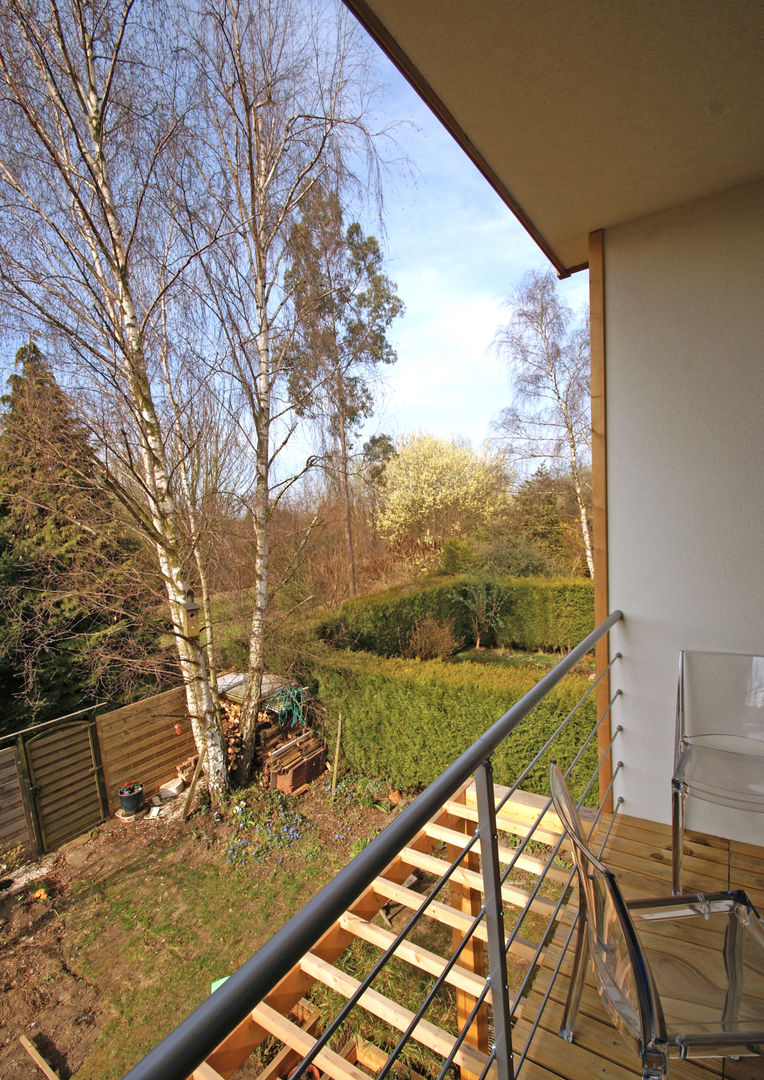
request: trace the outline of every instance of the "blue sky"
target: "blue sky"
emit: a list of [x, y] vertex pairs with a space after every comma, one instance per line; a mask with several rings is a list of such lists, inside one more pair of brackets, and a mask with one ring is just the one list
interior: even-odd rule
[[[420, 429], [444, 437], [463, 436], [477, 449], [490, 434], [490, 423], [510, 398], [505, 368], [489, 349], [497, 329], [510, 315], [502, 301], [529, 269], [549, 269], [548, 261], [457, 145], [383, 54], [375, 48], [377, 73], [386, 90], [385, 121], [400, 124], [395, 138], [415, 168], [413, 179], [400, 172], [385, 187], [386, 273], [396, 282], [407, 313], [391, 328], [390, 339], [398, 353], [398, 363], [385, 371], [385, 385], [376, 414], [364, 433], [383, 431], [395, 437]], [[561, 294], [572, 308], [580, 309], [587, 302], [588, 274], [582, 272], [559, 284]]]

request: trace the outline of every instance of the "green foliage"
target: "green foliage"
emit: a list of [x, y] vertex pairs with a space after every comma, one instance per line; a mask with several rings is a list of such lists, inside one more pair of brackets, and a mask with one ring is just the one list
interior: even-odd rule
[[[351, 768], [364, 776], [385, 779], [398, 789], [429, 784], [536, 683], [540, 674], [534, 666], [520, 667], [444, 663], [440, 661], [421, 662], [326, 651], [316, 671], [319, 696], [330, 717], [342, 714], [342, 755]], [[592, 683], [590, 674], [573, 672], [518, 727], [493, 756], [495, 776], [498, 783], [512, 783]], [[595, 724], [595, 704], [590, 697], [556, 742], [552, 753], [568, 763]], [[546, 773], [549, 758], [547, 754], [521, 785], [527, 790], [545, 792], [548, 788]], [[590, 747], [584, 764], [591, 772], [596, 761], [596, 747]]]
[[594, 629], [594, 590], [592, 581], [583, 579], [568, 581], [519, 579], [502, 582], [504, 623], [497, 633], [498, 645], [527, 650], [555, 651], [569, 650]]
[[[333, 454], [341, 456], [344, 472], [348, 469], [349, 440], [362, 421], [374, 410], [369, 376], [377, 364], [393, 364], [398, 357], [387, 339], [388, 328], [404, 309], [393, 282], [383, 273], [381, 248], [374, 236], [365, 236], [357, 221], [344, 228], [341, 202], [336, 192], [316, 183], [301, 203], [301, 218], [292, 225], [289, 238], [290, 264], [285, 281], [293, 293], [298, 320], [289, 360], [289, 393], [296, 412], [320, 421]], [[336, 463], [328, 463], [329, 473], [336, 473]]]
[[476, 568], [478, 560], [474, 547], [470, 542], [451, 537], [444, 542], [442, 550], [440, 572], [446, 574], [456, 574], [470, 571]]
[[317, 620], [317, 633], [322, 640], [341, 648], [349, 648], [376, 653], [387, 657], [399, 655], [407, 647], [417, 623], [428, 617], [439, 623], [451, 623], [456, 638], [465, 641], [471, 640], [467, 613], [456, 604], [457, 588], [462, 579], [442, 579], [434, 579], [425, 587], [404, 586], [348, 601], [335, 613]]
[[35, 346], [30, 344], [17, 353], [17, 372], [9, 379], [10, 393], [2, 399], [6, 410], [0, 418], [0, 689], [5, 699], [0, 731], [16, 729], [71, 712], [106, 696], [117, 701], [144, 687], [141, 664], [144, 647], [156, 651], [156, 637], [150, 627], [156, 607], [150, 600], [141, 550], [124, 527], [120, 512], [92, 481], [99, 465], [87, 439], [53, 373]]
[[504, 604], [503, 590], [500, 585], [483, 572], [468, 578], [460, 587], [457, 599], [466, 611], [472, 628], [476, 648], [488, 644], [494, 644], [496, 636], [504, 622], [503, 614]]
[[481, 591], [502, 598], [499, 607], [493, 613], [496, 644], [528, 650], [556, 651], [570, 648], [590, 632], [594, 626], [593, 585], [590, 580], [557, 581], [548, 579], [486, 579], [465, 576], [433, 580], [422, 588], [406, 586], [346, 602], [338, 611], [317, 621], [317, 632], [321, 639], [337, 647], [361, 650], [388, 657], [400, 655], [405, 651], [416, 625], [428, 616], [441, 624], [450, 624], [457, 639], [474, 645], [476, 634], [470, 603], [464, 598]]

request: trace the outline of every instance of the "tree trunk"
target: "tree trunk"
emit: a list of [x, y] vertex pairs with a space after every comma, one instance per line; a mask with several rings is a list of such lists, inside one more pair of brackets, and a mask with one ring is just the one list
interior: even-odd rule
[[254, 513], [255, 545], [255, 594], [250, 634], [247, 678], [240, 716], [241, 751], [236, 766], [235, 776], [237, 783], [244, 784], [249, 777], [255, 752], [257, 718], [265, 669], [265, 636], [269, 597], [268, 593], [270, 561], [270, 444], [271, 402], [270, 347], [263, 277], [259, 275], [256, 290], [261, 329], [257, 339], [259, 363], [256, 393], [256, 480]]
[[352, 517], [352, 506], [349, 475], [349, 457], [347, 443], [346, 423], [344, 410], [340, 408], [339, 422], [340, 476], [341, 496], [343, 504], [345, 540], [348, 576], [348, 591], [351, 598], [356, 597], [357, 589], [356, 571]]
[[582, 537], [584, 544], [587, 564], [591, 578], [594, 579], [594, 564], [592, 547], [582, 482], [580, 476], [573, 438], [571, 434], [569, 438], [570, 448], [570, 461], [576, 499], [579, 515]]
[[139, 418], [138, 433], [150, 514], [157, 538], [156, 547], [170, 609], [176, 644], [198, 754], [206, 753], [205, 770], [211, 797], [218, 802], [228, 790], [228, 778], [221, 730], [211, 693], [204, 653], [197, 640], [188, 636], [183, 605], [187, 591], [180, 557], [175, 507], [159, 418], [155, 409], [130, 281], [121, 225], [114, 201], [103, 148], [100, 143], [100, 123], [95, 96], [91, 94], [91, 129], [94, 147], [93, 168], [113, 246], [118, 287], [119, 309], [126, 346], [121, 364], [130, 400]]

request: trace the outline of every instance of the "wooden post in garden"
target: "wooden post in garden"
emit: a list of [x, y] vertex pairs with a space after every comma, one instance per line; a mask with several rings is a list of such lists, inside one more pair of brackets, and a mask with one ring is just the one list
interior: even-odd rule
[[338, 714], [338, 720], [335, 751], [335, 756], [333, 764], [333, 769], [331, 789], [331, 800], [334, 801], [336, 790], [341, 736], [342, 718], [341, 714]]

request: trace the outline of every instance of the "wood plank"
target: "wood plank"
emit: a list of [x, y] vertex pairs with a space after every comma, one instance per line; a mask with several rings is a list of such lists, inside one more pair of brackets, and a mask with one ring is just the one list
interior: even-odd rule
[[[421, 894], [392, 883], [385, 878], [376, 878], [373, 887], [382, 897], [392, 900], [411, 910], [418, 910], [423, 898]], [[472, 918], [450, 906], [434, 900], [427, 908], [427, 916], [464, 934], [471, 926]], [[535, 956], [536, 948], [530, 941], [517, 937], [514, 942], [510, 951], [516, 955], [531, 959]], [[487, 932], [484, 924], [479, 924], [473, 935], [481, 941], [487, 942]]]
[[20, 1038], [20, 1043], [29, 1055], [32, 1060], [43, 1073], [48, 1080], [60, 1080], [58, 1074], [53, 1070], [39, 1053], [36, 1048], [26, 1036], [22, 1035]]
[[[606, 384], [605, 287], [604, 271], [605, 237], [603, 229], [589, 233], [590, 353], [590, 373], [592, 485], [592, 555], [594, 566], [594, 624], [598, 625], [610, 614], [608, 582], [608, 532]], [[596, 674], [602, 676], [595, 690], [597, 717], [605, 716], [611, 697], [610, 673], [606, 671], [610, 659], [609, 634], [595, 645]], [[598, 776], [600, 801], [612, 780], [612, 754], [605, 756], [611, 736], [611, 723], [604, 722], [598, 732], [598, 756], [602, 761]], [[612, 791], [603, 807], [607, 813], [613, 812]]]
[[[284, 1046], [275, 1057], [258, 1075], [256, 1080], [276, 1080], [280, 1077], [288, 1076], [292, 1069], [298, 1064], [301, 1059], [300, 1055], [292, 1047]], [[311, 1035], [314, 1034], [319, 1024], [320, 1016], [318, 1010], [310, 1008], [308, 1003], [303, 1000], [304, 1005], [308, 1007], [300, 1009], [299, 1024], [302, 1030]]]
[[[523, 839], [535, 825], [534, 840], [554, 846], [562, 834], [562, 827], [557, 816], [551, 807], [545, 810], [549, 798], [524, 791], [515, 791], [510, 798], [497, 812], [497, 824], [500, 831], [510, 833]], [[466, 790], [466, 803], [458, 803], [449, 799], [443, 806], [455, 816], [476, 823], [478, 819], [477, 805], [474, 784]], [[503, 800], [510, 789], [495, 784], [496, 800], [497, 805]], [[582, 808], [581, 814], [585, 821], [591, 819], [592, 813], [586, 808]], [[541, 823], [536, 825], [540, 817]]]
[[[361, 982], [311, 953], [302, 958], [300, 965], [306, 973], [348, 999], [360, 986]], [[414, 1019], [414, 1013], [369, 987], [360, 998], [357, 1004], [401, 1032], [405, 1031]], [[445, 1058], [453, 1050], [455, 1038], [425, 1019], [421, 1019], [413, 1030], [410, 1037], [435, 1053]], [[457, 1052], [454, 1059], [455, 1063], [473, 1073], [481, 1075], [488, 1061], [487, 1055], [463, 1044]]]
[[[299, 1053], [301, 1058], [311, 1051], [317, 1041], [300, 1027], [263, 1002], [253, 1010], [253, 1019], [283, 1043]], [[334, 1080], [369, 1080], [368, 1075], [337, 1053], [325, 1047], [318, 1054], [315, 1060], [318, 1067]]]
[[[506, 866], [514, 860], [514, 865], [516, 869], [524, 871], [538, 877], [544, 872], [546, 864], [543, 860], [523, 853], [515, 859], [516, 853], [514, 848], [498, 845], [498, 856], [500, 864]], [[426, 835], [438, 840], [462, 849], [468, 837], [454, 829], [449, 828], [430, 822], [425, 825], [423, 831]], [[568, 874], [566, 870], [553, 866], [546, 870], [546, 876], [551, 880], [558, 882], [566, 882]], [[461, 844], [458, 843], [461, 836]]]
[[[446, 959], [422, 946], [404, 940], [397, 946], [394, 956], [437, 978], [441, 975], [447, 964]], [[347, 912], [340, 918], [340, 924], [354, 935], [384, 951], [388, 949], [395, 939], [395, 935], [385, 929]], [[485, 986], [485, 976], [476, 973], [457, 962], [451, 969], [446, 977], [445, 982], [475, 997], [481, 994]], [[490, 1002], [491, 998], [490, 990], [486, 999]]]
[[377, 1073], [385, 1066], [389, 1056], [380, 1049], [360, 1036], [356, 1036], [355, 1041], [357, 1058], [358, 1062], [375, 1073]]
[[251, 1014], [244, 1018], [215, 1049], [207, 1058], [207, 1064], [215, 1069], [224, 1077], [228, 1077], [244, 1062], [267, 1035], [267, 1031], [255, 1022]]
[[[446, 846], [449, 863], [461, 859], [461, 866], [472, 872], [479, 871], [481, 858], [480, 849], [475, 845], [465, 853], [464, 848], [469, 838], [475, 834], [470, 822], [461, 821], [461, 831], [451, 830], [455, 838]], [[452, 876], [449, 882], [449, 903], [473, 919], [480, 913], [482, 906], [482, 891], [480, 887], [470, 887], [469, 882], [460, 883]], [[472, 936], [462, 949], [460, 955], [462, 961], [484, 984], [487, 969], [485, 944]], [[487, 1006], [482, 1003], [464, 1039], [467, 1044], [484, 1053], [489, 1051], [489, 1032]], [[456, 1027], [460, 1031], [466, 1028], [479, 997], [480, 989], [473, 993], [457, 987], [456, 998]], [[455, 929], [452, 933], [452, 947], [455, 953], [464, 944], [463, 936]], [[461, 1069], [461, 1080], [480, 1080], [477, 1075]]]
[[223, 1076], [206, 1062], [202, 1062], [191, 1075], [191, 1080], [226, 1080]]
[[[400, 855], [408, 865], [440, 877], [448, 870], [450, 864], [446, 860], [408, 848], [403, 848]], [[481, 894], [483, 881], [481, 874], [474, 870], [458, 868], [452, 872], [450, 880], [466, 886]], [[503, 901], [522, 910], [529, 904], [529, 893], [517, 886], [505, 883], [501, 890]], [[548, 918], [552, 918], [556, 904], [545, 897], [536, 897], [530, 904], [530, 909], [536, 913]]]

